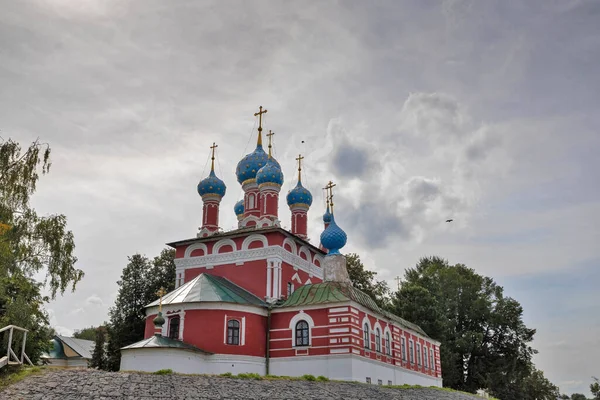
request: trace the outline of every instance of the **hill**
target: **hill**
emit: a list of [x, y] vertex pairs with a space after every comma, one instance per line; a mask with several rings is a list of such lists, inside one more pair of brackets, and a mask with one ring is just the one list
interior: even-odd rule
[[431, 388], [416, 388], [402, 389], [347, 382], [314, 382], [299, 380], [256, 380], [214, 376], [182, 375], [175, 374], [163, 375], [132, 373], [109, 372], [90, 370], [46, 370], [43, 374], [32, 375], [0, 392], [0, 398], [24, 400], [33, 399], [56, 400], [85, 399], [141, 399], [145, 400], [168, 399], [243, 399], [247, 400], [260, 399], [300, 399], [304, 400], [319, 399], [353, 399], [446, 400], [476, 400], [477, 396]]

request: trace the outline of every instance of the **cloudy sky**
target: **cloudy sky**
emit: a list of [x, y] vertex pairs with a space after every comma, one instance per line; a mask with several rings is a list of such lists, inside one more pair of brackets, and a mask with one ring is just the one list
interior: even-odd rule
[[[41, 213], [65, 213], [76, 238], [79, 266], [87, 274], [75, 293], [66, 294], [49, 305], [53, 323], [62, 333], [106, 321], [127, 256], [139, 252], [154, 257], [167, 242], [194, 236], [201, 221], [201, 201], [194, 186], [206, 174], [209, 145], [219, 143], [217, 173], [228, 185], [221, 212], [222, 227], [229, 230], [236, 224], [232, 208], [242, 193], [233, 173], [239, 159], [253, 148], [256, 135], [254, 113], [261, 104], [268, 109], [265, 128], [275, 130], [276, 155], [286, 173], [285, 193], [294, 185], [295, 157], [301, 151], [306, 157], [305, 182], [315, 196], [309, 228], [313, 243], [317, 243], [323, 206], [322, 186], [329, 178], [337, 182], [336, 219], [350, 236], [346, 250], [359, 253], [368, 267], [390, 282], [424, 255], [438, 255], [465, 264], [505, 285], [506, 293], [524, 304], [526, 324], [536, 328], [536, 363], [563, 392], [587, 392], [591, 375], [599, 375], [600, 343], [600, 245], [599, 126], [600, 2], [591, 1], [291, 1], [0, 0], [0, 135], [26, 143], [38, 137], [53, 147], [53, 170], [41, 182], [33, 203]], [[279, 214], [287, 227], [290, 213], [282, 200]]]

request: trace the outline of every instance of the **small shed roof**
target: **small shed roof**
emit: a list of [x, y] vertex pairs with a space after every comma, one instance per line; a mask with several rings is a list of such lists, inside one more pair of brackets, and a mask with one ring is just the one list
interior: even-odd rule
[[159, 335], [154, 335], [151, 337], [124, 347], [120, 350], [136, 349], [140, 349], [163, 348], [173, 348], [185, 350], [207, 354], [213, 354], [213, 353], [203, 350], [197, 347], [182, 341], [176, 340], [166, 337]]

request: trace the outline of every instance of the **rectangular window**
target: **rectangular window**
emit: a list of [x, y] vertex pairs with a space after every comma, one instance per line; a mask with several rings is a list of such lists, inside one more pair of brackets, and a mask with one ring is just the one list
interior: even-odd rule
[[370, 377], [366, 377], [366, 383], [371, 384], [371, 378]]
[[386, 332], [385, 337], [385, 343], [386, 353], [388, 356], [391, 355], [391, 347], [390, 336], [389, 332]]
[[423, 358], [424, 368], [427, 369], [428, 367], [428, 350], [426, 346], [423, 346]]
[[378, 380], [378, 385], [382, 385], [383, 383], [381, 379]]
[[240, 322], [237, 320], [229, 320], [227, 324], [227, 344], [232, 345], [239, 345], [240, 343], [239, 338], [240, 340]]
[[430, 369], [433, 371], [435, 371], [436, 366], [435, 368], [434, 357], [434, 350], [432, 346], [430, 353]]
[[402, 360], [405, 361], [406, 361], [406, 340], [403, 336], [401, 339], [401, 352]]
[[392, 381], [390, 380], [388, 380], [388, 385], [391, 386], [392, 385]]
[[413, 364], [414, 364], [414, 345], [412, 340], [409, 340], [409, 353], [410, 363]]
[[292, 282], [288, 282], [287, 285], [287, 296], [289, 297], [293, 293], [294, 289], [293, 283]]
[[421, 364], [421, 349], [420, 344], [417, 343], [416, 346], [417, 364], [420, 368]]

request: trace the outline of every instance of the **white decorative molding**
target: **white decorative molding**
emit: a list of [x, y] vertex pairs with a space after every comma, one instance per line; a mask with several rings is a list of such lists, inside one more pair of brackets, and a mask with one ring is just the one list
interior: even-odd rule
[[312, 263], [316, 265], [315, 261], [319, 260], [319, 266], [322, 267], [324, 259], [322, 256], [316, 253], [315, 254], [312, 261], [314, 262]]
[[207, 246], [203, 243], [194, 243], [186, 248], [184, 255], [184, 258], [190, 258], [191, 255], [193, 251], [198, 250], [200, 249], [204, 251], [204, 255], [208, 255], [208, 250]]
[[263, 245], [263, 247], [268, 247], [268, 243], [267, 239], [264, 235], [260, 234], [254, 234], [247, 236], [242, 243], [242, 249], [240, 250], [248, 250], [250, 244], [256, 241], [260, 241]]
[[239, 222], [240, 227], [244, 227], [248, 226], [248, 222], [253, 221], [258, 227], [258, 223], [260, 219], [260, 218], [253, 215], [248, 215]]
[[233, 240], [228, 238], [227, 238], [219, 240], [217, 243], [215, 243], [213, 247], [212, 254], [219, 254], [219, 250], [224, 246], [229, 245], [232, 247], [232, 252], [236, 252], [238, 250], [237, 246]]
[[295, 335], [296, 335], [295, 330], [296, 324], [301, 321], [307, 322], [309, 329], [309, 342], [308, 346], [312, 346], [312, 330], [315, 326], [314, 322], [310, 315], [301, 311], [294, 315], [290, 321], [289, 328], [293, 334], [291, 336], [292, 348], [306, 348], [306, 346], [296, 346]]
[[[211, 302], [209, 303], [205, 302], [197, 302], [193, 303], [179, 303], [163, 305], [163, 313], [171, 312], [180, 310], [184, 312], [192, 310], [210, 310], [227, 311], [242, 312], [264, 316], [267, 316], [267, 310], [260, 306], [254, 306], [231, 303]], [[158, 313], [158, 306], [154, 306], [146, 308], [146, 316], [155, 315]], [[166, 323], [162, 328], [165, 328]], [[164, 334], [166, 334], [165, 330]]]
[[[320, 279], [324, 278], [322, 269], [296, 255], [293, 254], [277, 245], [264, 248], [241, 250], [220, 254], [213, 254], [202, 256], [182, 258], [175, 259], [175, 264], [178, 271], [190, 268], [197, 268], [211, 266], [217, 266], [264, 259], [271, 257], [278, 257], [287, 263], [309, 274], [309, 276], [314, 276]], [[222, 239], [226, 241], [232, 239]]]
[[301, 278], [300, 278], [298, 273], [297, 272], [292, 276], [291, 280], [293, 281], [295, 280], [300, 284], [302, 284], [302, 282]]
[[311, 263], [312, 259], [310, 252], [306, 246], [301, 246], [297, 253], [299, 257], [301, 253], [302, 254], [305, 254], [306, 258], [307, 261]]
[[288, 244], [292, 250], [291, 254], [298, 255], [297, 246], [294, 240], [293, 240], [288, 237], [286, 237], [283, 242], [282, 247], [285, 247], [286, 244]]

